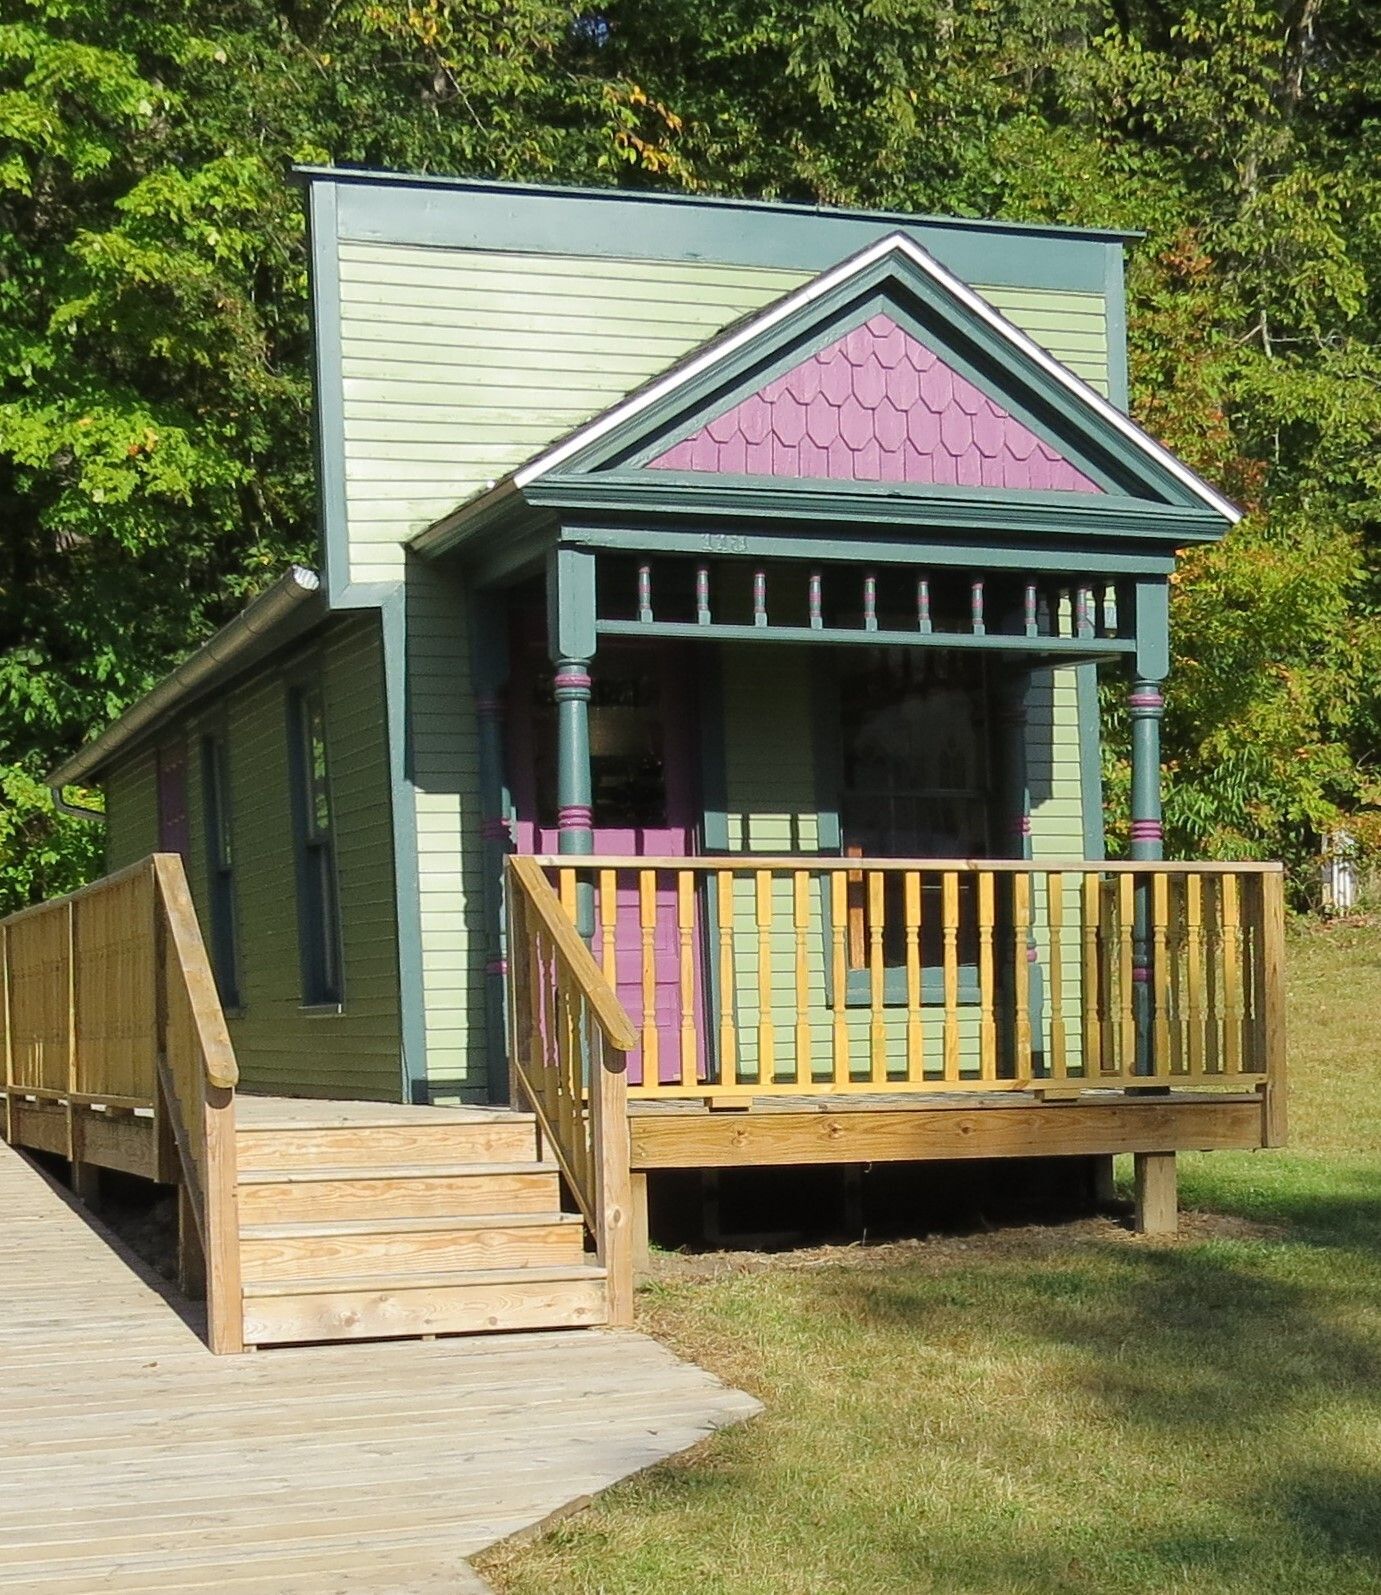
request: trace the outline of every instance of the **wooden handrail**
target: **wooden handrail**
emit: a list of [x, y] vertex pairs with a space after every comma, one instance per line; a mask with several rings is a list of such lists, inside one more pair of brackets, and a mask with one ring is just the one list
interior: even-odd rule
[[534, 855], [511, 860], [541, 870], [575, 868], [584, 873], [601, 869], [712, 872], [727, 868], [779, 871], [801, 870], [883, 873], [916, 872], [972, 874], [991, 873], [1059, 874], [1099, 871], [1133, 874], [1190, 874], [1281, 875], [1285, 866], [1277, 861], [1143, 861], [1077, 858], [1026, 860], [971, 858], [865, 858], [812, 853], [793, 855], [761, 854], [746, 852], [693, 856]]
[[176, 855], [159, 854], [152, 858], [166, 920], [167, 932], [189, 996], [206, 1078], [211, 1085], [231, 1091], [239, 1084], [238, 1066], [180, 858]]
[[626, 1053], [638, 1045], [638, 1032], [565, 910], [545, 874], [542, 861], [530, 856], [512, 856], [509, 866], [524, 888], [528, 904], [538, 915], [557, 953], [588, 1003], [592, 1014], [610, 1045], [620, 1053]]

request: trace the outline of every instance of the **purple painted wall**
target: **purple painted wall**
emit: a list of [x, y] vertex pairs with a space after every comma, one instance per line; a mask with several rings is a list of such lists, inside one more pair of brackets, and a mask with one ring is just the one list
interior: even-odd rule
[[800, 478], [1033, 489], [1094, 493], [1102, 490], [1082, 472], [885, 314], [877, 314], [652, 460], [653, 469]]

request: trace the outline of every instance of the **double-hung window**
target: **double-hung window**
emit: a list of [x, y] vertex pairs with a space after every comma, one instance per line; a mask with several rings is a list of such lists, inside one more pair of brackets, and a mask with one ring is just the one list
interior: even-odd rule
[[331, 790], [328, 760], [326, 719], [323, 695], [318, 684], [294, 687], [289, 698], [289, 744], [296, 860], [299, 944], [303, 1006], [312, 1007], [339, 1007], [344, 1001], [344, 989]]
[[210, 733], [202, 738], [201, 751], [207, 887], [210, 907], [211, 953], [215, 980], [222, 1006], [231, 1009], [241, 1006], [236, 919], [234, 860], [230, 800], [228, 752], [225, 737]]

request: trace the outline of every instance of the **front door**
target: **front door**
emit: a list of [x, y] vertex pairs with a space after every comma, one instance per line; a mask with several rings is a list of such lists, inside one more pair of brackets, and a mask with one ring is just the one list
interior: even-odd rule
[[[690, 651], [686, 646], [651, 640], [602, 646], [591, 671], [590, 731], [594, 851], [600, 856], [678, 858], [695, 854], [698, 811], [693, 744], [695, 706]], [[675, 875], [658, 871], [654, 898], [652, 1012], [645, 1000], [642, 907], [637, 878], [631, 870], [619, 874], [615, 923], [616, 990], [641, 1034], [655, 1026], [658, 1077], [666, 1082], [682, 1078], [682, 960]], [[555, 854], [558, 850], [556, 785], [557, 737], [552, 668], [540, 646], [529, 636], [515, 640], [509, 716], [511, 769], [517, 821], [515, 841], [519, 853]], [[695, 1077], [704, 1077], [701, 949], [697, 926], [693, 938]], [[630, 1083], [641, 1082], [646, 1048], [642, 1044], [630, 1058]], [[599, 957], [604, 944], [602, 925], [597, 921], [593, 948]], [[692, 1059], [685, 1060], [687, 1078], [692, 1076]]]

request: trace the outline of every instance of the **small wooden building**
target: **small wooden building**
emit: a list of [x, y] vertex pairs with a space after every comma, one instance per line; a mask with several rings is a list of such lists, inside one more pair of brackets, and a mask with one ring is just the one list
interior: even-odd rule
[[[1164, 1198], [1179, 1147], [1265, 1145], [1281, 1136], [1277, 870], [1160, 862], [1159, 732], [1175, 551], [1225, 534], [1235, 508], [1128, 419], [1121, 234], [327, 170], [300, 172], [310, 220], [321, 532], [319, 570], [293, 570], [51, 778], [104, 789], [110, 871], [159, 853], [182, 856], [238, 1064], [241, 1091], [282, 1097], [530, 1110], [594, 1236], [618, 1267], [630, 1168], [633, 1243], [658, 1170], [1131, 1151]], [[1133, 724], [1132, 861], [1104, 859], [1099, 678], [1125, 690]]]

